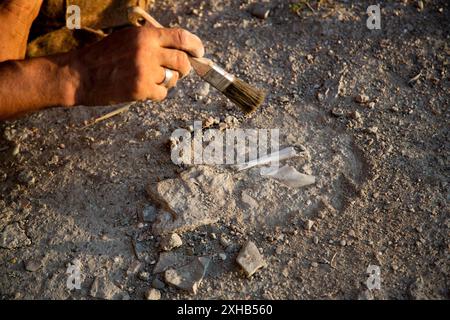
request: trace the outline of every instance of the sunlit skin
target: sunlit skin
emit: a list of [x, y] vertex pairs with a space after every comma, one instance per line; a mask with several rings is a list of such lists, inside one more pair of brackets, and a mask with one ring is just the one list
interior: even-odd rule
[[[159, 101], [165, 99], [169, 88], [174, 87], [179, 79], [190, 72], [191, 68], [188, 55], [201, 58], [204, 54], [204, 48], [200, 39], [188, 31], [181, 29], [159, 29], [148, 27], [132, 27], [114, 33], [96, 44], [68, 53], [33, 59], [24, 59], [29, 32], [42, 4], [42, 0], [0, 0], [0, 120], [15, 118], [30, 112], [57, 106], [70, 107], [78, 105], [94, 106], [148, 99]], [[174, 76], [167, 86], [161, 85], [165, 78], [165, 68], [175, 70]]]

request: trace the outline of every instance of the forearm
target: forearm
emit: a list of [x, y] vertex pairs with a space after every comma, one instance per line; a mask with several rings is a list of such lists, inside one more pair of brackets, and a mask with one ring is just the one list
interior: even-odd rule
[[55, 106], [71, 106], [75, 104], [76, 78], [69, 66], [70, 58], [69, 54], [19, 61], [9, 61], [0, 63], [0, 120], [3, 120], [16, 117], [29, 112]]
[[[179, 78], [188, 75], [191, 69], [189, 56], [202, 57], [204, 53], [203, 44], [198, 37], [183, 29], [163, 29], [147, 27], [134, 27], [117, 31], [96, 44], [64, 54], [21, 61], [7, 61], [0, 64], [0, 119], [12, 118], [25, 113], [53, 106], [67, 106], [82, 105], [91, 106], [149, 99], [160, 102], [166, 98], [168, 89], [175, 86]], [[166, 68], [175, 71], [170, 80], [166, 83]]]
[[0, 0], [0, 61], [23, 59], [26, 51], [26, 45], [31, 26], [38, 14], [43, 0]]

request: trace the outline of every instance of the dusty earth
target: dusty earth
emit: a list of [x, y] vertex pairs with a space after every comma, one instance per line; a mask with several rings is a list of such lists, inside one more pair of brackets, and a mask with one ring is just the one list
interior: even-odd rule
[[[103, 298], [142, 299], [153, 285], [165, 299], [450, 299], [449, 130], [449, 1], [382, 1], [382, 30], [369, 30], [366, 25], [368, 1], [322, 1], [319, 10], [316, 1], [310, 1], [310, 6], [290, 6], [288, 0], [262, 2], [273, 9], [268, 19], [258, 19], [247, 11], [251, 1], [212, 0], [208, 1], [189, 0], [185, 1], [161, 1], [154, 14], [166, 25], [181, 25], [203, 37], [210, 56], [242, 78], [270, 91], [267, 102], [255, 115], [245, 117], [212, 88], [206, 97], [203, 83], [194, 75], [182, 82], [164, 103], [139, 103], [130, 112], [85, 129], [84, 122], [118, 107], [55, 109], [31, 115], [19, 120], [1, 123], [0, 159], [0, 298], [5, 299], [86, 299]], [[160, 255], [160, 237], [153, 234], [151, 224], [142, 220], [155, 212], [155, 205], [145, 191], [148, 184], [176, 177], [189, 168], [173, 165], [167, 143], [173, 129], [190, 127], [195, 119], [205, 121], [211, 116], [239, 128], [280, 128], [282, 147], [297, 146], [304, 150], [301, 156], [286, 162], [300, 171], [318, 177], [315, 185], [293, 190], [271, 179], [260, 177], [258, 168], [238, 173], [227, 167], [213, 168], [230, 174], [236, 189], [228, 211], [215, 223], [179, 233], [183, 243], [171, 253], [184, 259], [208, 256], [211, 260], [196, 295], [165, 284], [163, 274], [152, 274]], [[248, 279], [235, 261], [240, 249], [247, 240], [254, 241], [267, 265]], [[81, 290], [67, 290], [67, 265], [75, 261], [81, 265]], [[382, 289], [368, 291], [366, 285], [368, 265], [380, 266]]]

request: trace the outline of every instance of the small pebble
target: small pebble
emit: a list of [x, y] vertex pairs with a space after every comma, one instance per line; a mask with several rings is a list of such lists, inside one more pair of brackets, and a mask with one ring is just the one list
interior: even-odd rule
[[18, 181], [21, 183], [29, 186], [34, 184], [35, 182], [35, 177], [34, 177], [32, 172], [30, 171], [23, 171], [19, 173], [18, 177]]
[[25, 262], [25, 269], [30, 272], [35, 272], [41, 268], [41, 262], [39, 261], [34, 260], [30, 260], [30, 261]]
[[249, 11], [253, 16], [258, 18], [261, 19], [267, 19], [269, 16], [271, 11], [269, 7], [263, 4], [257, 3], [250, 5]]
[[155, 221], [157, 216], [157, 211], [155, 207], [151, 205], [149, 205], [144, 208], [142, 213], [144, 222], [149, 222], [151, 223]]
[[371, 128], [367, 128], [367, 132], [369, 133], [376, 134], [378, 131], [378, 127], [369, 127]]
[[225, 237], [227, 236], [222, 235], [220, 238], [220, 242], [223, 247], [227, 247], [232, 243]]
[[198, 97], [201, 98], [208, 96], [208, 95], [210, 91], [210, 87], [209, 83], [205, 82], [202, 82], [197, 89], [197, 91], [196, 92]]
[[162, 237], [160, 245], [161, 249], [165, 251], [169, 251], [178, 247], [182, 246], [183, 243], [181, 238], [178, 234], [174, 233], [174, 234], [167, 235]]
[[340, 108], [339, 108], [336, 107], [331, 110], [331, 114], [335, 117], [342, 117], [344, 115], [344, 111]]
[[361, 115], [358, 111], [355, 111], [351, 113], [351, 117], [355, 120], [361, 120], [362, 116]]
[[147, 300], [160, 300], [161, 298], [161, 294], [159, 290], [152, 288], [147, 292], [145, 297], [146, 297]]
[[20, 144], [15, 144], [15, 145], [12, 151], [12, 156], [17, 156], [20, 152]]
[[165, 283], [157, 278], [155, 278], [152, 282], [152, 286], [153, 288], [161, 290], [165, 288]]
[[266, 265], [264, 259], [259, 250], [253, 242], [248, 241], [241, 249], [237, 258], [236, 257], [236, 262], [240, 265], [247, 275], [247, 277], [251, 277], [255, 272]]
[[281, 255], [283, 252], [283, 247], [282, 246], [278, 246], [276, 249], [276, 251], [277, 255]]
[[305, 224], [305, 229], [309, 231], [310, 230], [311, 230], [314, 224], [314, 221], [310, 220], [307, 220]]
[[419, 13], [421, 10], [422, 12], [424, 8], [424, 4], [422, 0], [418, 0], [420, 1], [417, 1], [417, 6]]
[[364, 94], [360, 94], [356, 96], [355, 99], [356, 102], [361, 104], [366, 103], [371, 99], [366, 95]]
[[205, 120], [203, 127], [204, 125], [204, 128], [209, 128], [214, 125], [215, 121], [214, 117], [211, 116], [209, 117]]
[[142, 271], [144, 272], [140, 272], [138, 275], [138, 278], [143, 281], [147, 281], [145, 282], [149, 281], [150, 277], [150, 274], [148, 272]]

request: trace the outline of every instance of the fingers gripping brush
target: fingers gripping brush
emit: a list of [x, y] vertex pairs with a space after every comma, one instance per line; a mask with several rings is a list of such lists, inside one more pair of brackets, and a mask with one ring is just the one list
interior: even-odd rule
[[[266, 97], [266, 92], [262, 90], [255, 88], [234, 76], [226, 71], [211, 60], [210, 59], [189, 57], [192, 67], [200, 77], [218, 90], [239, 107], [244, 113], [249, 114], [258, 109], [263, 103]], [[139, 7], [132, 7], [129, 11], [130, 20], [139, 26], [138, 19], [143, 19], [155, 28], [163, 28], [163, 26], [149, 14], [144, 10]]]

